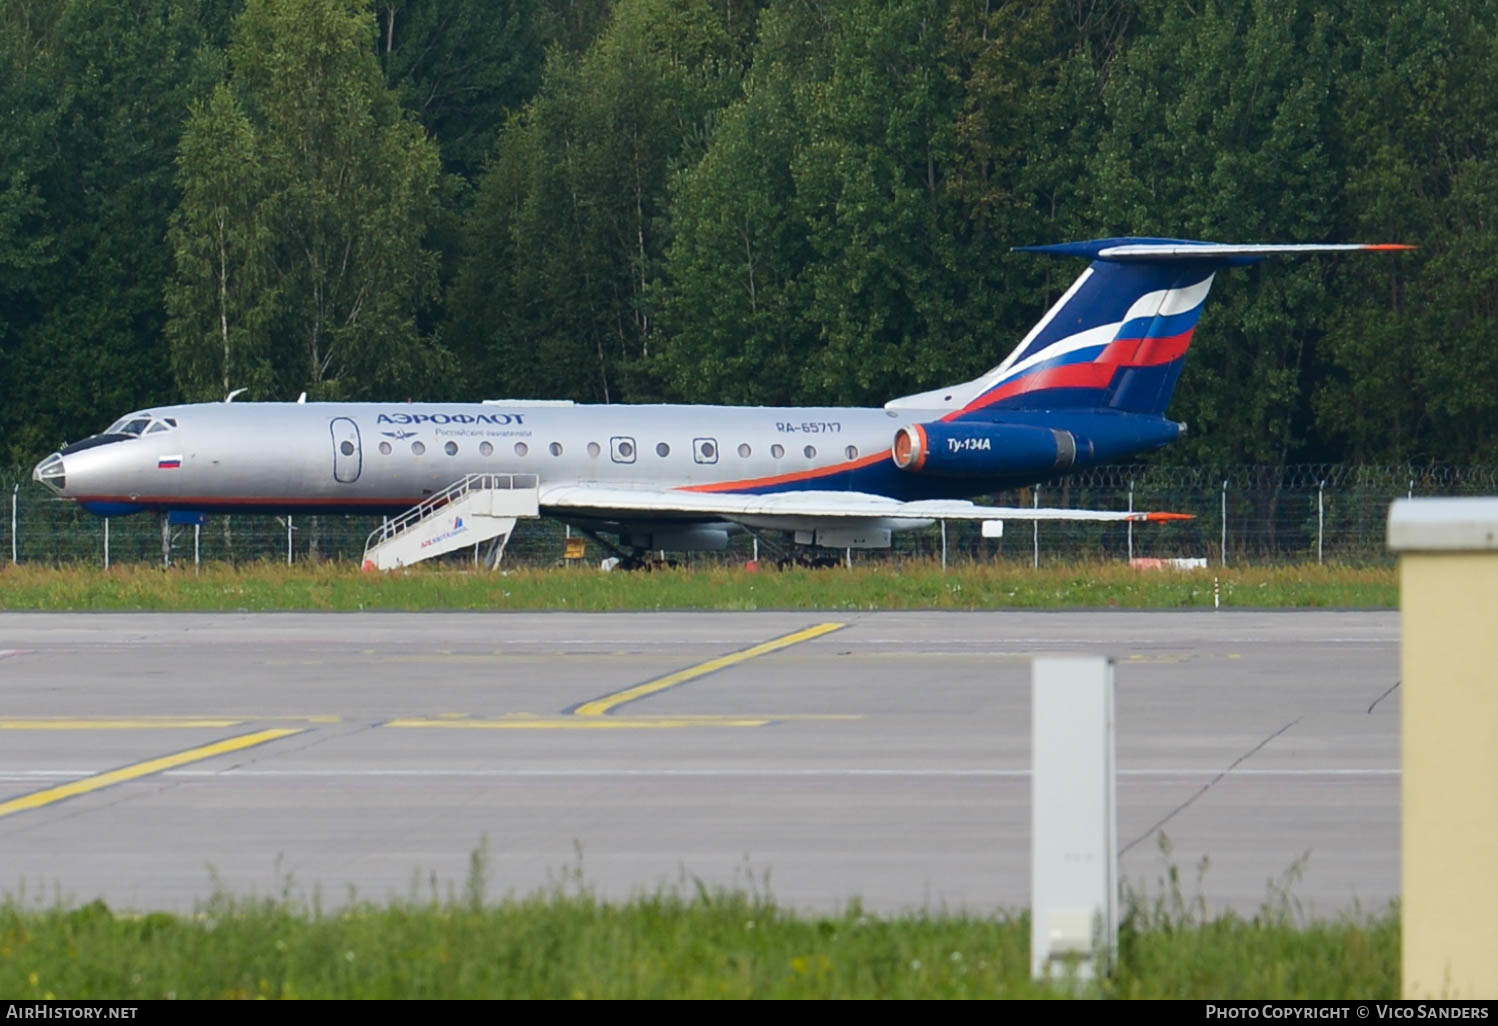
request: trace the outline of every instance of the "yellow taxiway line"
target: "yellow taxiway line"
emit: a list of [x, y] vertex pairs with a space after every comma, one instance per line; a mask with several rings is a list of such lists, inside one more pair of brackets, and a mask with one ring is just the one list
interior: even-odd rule
[[573, 716], [580, 718], [602, 717], [623, 705], [658, 693], [670, 688], [725, 668], [841, 629], [845, 624], [836, 621], [817, 625], [714, 659], [585, 703], [573, 710]]
[[0, 803], [0, 817], [37, 808], [73, 797], [198, 761], [241, 750], [301, 732], [294, 728], [278, 728], [258, 731], [91, 776]]

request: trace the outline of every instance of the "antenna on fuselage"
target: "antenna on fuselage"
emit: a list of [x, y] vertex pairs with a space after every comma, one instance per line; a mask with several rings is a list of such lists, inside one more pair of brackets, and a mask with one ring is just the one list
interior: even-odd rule
[[231, 403], [235, 397], [248, 390], [246, 386], [229, 392], [224, 401], [226, 403]]

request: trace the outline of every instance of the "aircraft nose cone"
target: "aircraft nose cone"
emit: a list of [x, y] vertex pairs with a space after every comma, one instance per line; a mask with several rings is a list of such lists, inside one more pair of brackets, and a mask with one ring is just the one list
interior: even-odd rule
[[58, 452], [49, 456], [38, 464], [33, 471], [33, 479], [60, 495], [66, 487], [66, 476], [62, 457]]

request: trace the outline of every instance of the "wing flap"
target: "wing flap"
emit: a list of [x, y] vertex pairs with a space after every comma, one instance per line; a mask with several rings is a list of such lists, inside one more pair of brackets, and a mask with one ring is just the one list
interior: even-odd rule
[[788, 516], [826, 518], [869, 518], [959, 520], [1159, 521], [1191, 518], [1190, 514], [1048, 508], [981, 506], [965, 500], [927, 500], [904, 502], [879, 495], [847, 491], [802, 491], [761, 494], [703, 493], [663, 489], [644, 489], [581, 483], [542, 487], [539, 504], [548, 512], [629, 515], [669, 513], [713, 516], [728, 520], [744, 517]]

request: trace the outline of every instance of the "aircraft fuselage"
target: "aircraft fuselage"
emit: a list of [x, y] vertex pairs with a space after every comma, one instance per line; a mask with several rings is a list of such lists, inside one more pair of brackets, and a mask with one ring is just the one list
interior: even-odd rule
[[967, 497], [1035, 481], [1035, 477], [942, 478], [902, 472], [891, 459], [891, 441], [898, 428], [921, 417], [874, 408], [781, 408], [643, 405], [590, 405], [514, 403], [212, 403], [157, 407], [137, 415], [151, 423], [140, 435], [104, 434], [61, 450], [61, 466], [48, 486], [99, 514], [118, 515], [140, 511], [398, 513], [470, 473], [534, 473], [542, 483], [649, 484], [677, 489], [754, 493], [803, 489], [859, 491], [905, 500]]

